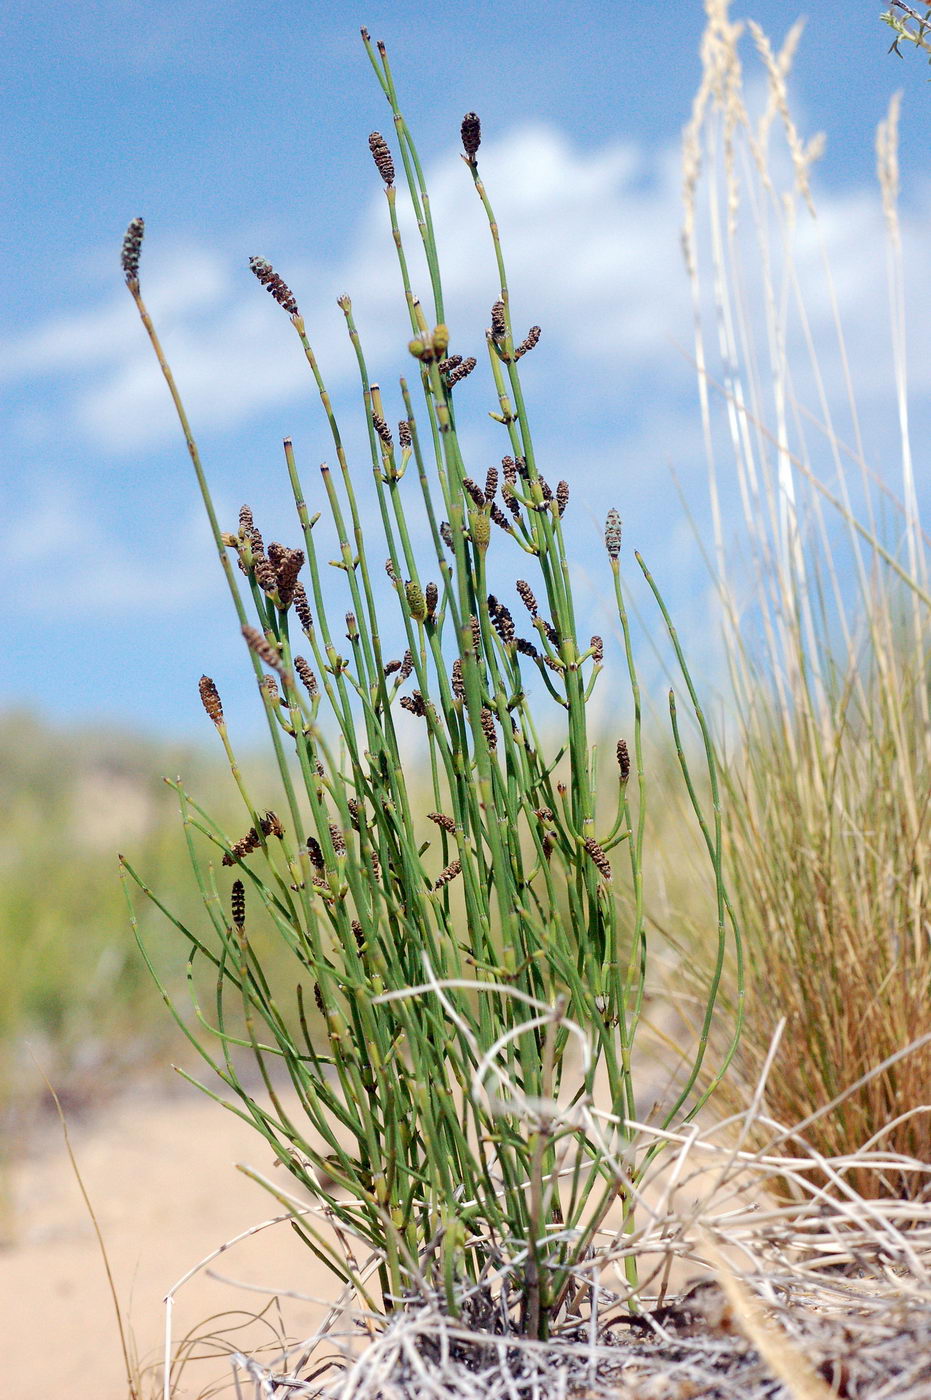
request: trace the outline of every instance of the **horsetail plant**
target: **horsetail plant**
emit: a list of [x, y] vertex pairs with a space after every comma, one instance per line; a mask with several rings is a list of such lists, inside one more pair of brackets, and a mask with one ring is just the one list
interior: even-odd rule
[[[410, 323], [415, 382], [399, 381], [403, 415], [394, 431], [384, 393], [371, 379], [349, 296], [338, 299], [357, 362], [380, 525], [364, 521], [335, 413], [293, 291], [263, 258], [251, 258], [253, 274], [291, 319], [320, 396], [337, 467], [321, 466], [321, 495], [339, 538], [339, 559], [324, 561], [291, 440], [283, 448], [302, 536], [300, 546], [265, 543], [248, 506], [233, 531], [221, 529], [184, 408], [139, 290], [142, 219], [131, 223], [122, 252], [125, 276], [174, 400], [267, 718], [284, 800], [278, 815], [253, 799], [236, 760], [216, 685], [205, 675], [200, 697], [223, 745], [246, 809], [245, 833], [226, 834], [179, 784], [178, 796], [207, 917], [206, 932], [174, 922], [189, 947], [189, 971], [213, 968], [215, 1016], [198, 1004], [196, 1029], [172, 1006], [176, 1019], [232, 1097], [220, 1101], [258, 1128], [280, 1162], [336, 1227], [374, 1251], [368, 1273], [289, 1192], [259, 1177], [293, 1213], [294, 1229], [369, 1306], [396, 1307], [417, 1288], [439, 1288], [454, 1315], [467, 1286], [496, 1284], [524, 1332], [543, 1338], [576, 1305], [584, 1272], [606, 1236], [634, 1236], [634, 1189], [655, 1147], [637, 1153], [632, 1047], [642, 1022], [648, 947], [644, 886], [645, 784], [639, 689], [620, 578], [620, 517], [610, 512], [605, 534], [633, 700], [632, 751], [618, 738], [615, 790], [596, 801], [596, 762], [585, 711], [603, 667], [603, 639], [579, 641], [562, 527], [570, 486], [548, 484], [536, 457], [518, 363], [540, 340], [539, 326], [516, 339], [498, 229], [479, 170], [480, 122], [473, 112], [462, 121], [463, 156], [488, 217], [500, 277], [485, 339], [497, 420], [504, 436], [501, 465], [470, 473], [457, 428], [456, 387], [477, 361], [451, 351], [430, 204], [419, 157], [398, 103], [385, 48], [362, 39], [393, 116], [398, 152], [426, 258], [432, 316], [416, 293], [396, 210], [395, 157], [378, 131], [368, 141], [384, 190]], [[708, 818], [681, 756], [718, 887], [718, 969], [727, 935], [714, 759], [706, 743], [715, 814]], [[719, 973], [710, 981], [705, 1029], [666, 1125], [693, 1117], [712, 1089], [697, 1090]], [[249, 907], [269, 922], [293, 959], [293, 987], [272, 987]], [[409, 784], [403, 756], [413, 728], [426, 757], [429, 797]], [[405, 638], [402, 657], [386, 656], [382, 640], [388, 608], [396, 612]], [[251, 1051], [263, 1079], [264, 1103], [244, 1085], [236, 1054]], [[515, 588], [534, 638], [523, 636], [502, 592], [517, 569]], [[427, 570], [414, 550], [411, 521], [420, 510], [430, 543]], [[540, 700], [560, 717], [555, 737], [537, 723]], [[637, 1265], [631, 1248], [625, 1264], [632, 1307], [636, 1305]], [[157, 897], [123, 858], [122, 872], [157, 904]], [[193, 833], [210, 844], [217, 860], [204, 860]], [[281, 1092], [283, 1069], [301, 1112]], [[220, 890], [224, 866], [235, 876], [230, 892]]]

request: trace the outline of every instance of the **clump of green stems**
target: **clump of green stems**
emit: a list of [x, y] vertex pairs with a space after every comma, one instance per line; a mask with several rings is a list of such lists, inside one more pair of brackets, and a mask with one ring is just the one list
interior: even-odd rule
[[[386, 52], [363, 31], [364, 45], [392, 112], [396, 141], [425, 256], [433, 310], [429, 319], [415, 293], [398, 219], [393, 159], [377, 132], [369, 141], [382, 180], [411, 328], [416, 385], [399, 382], [404, 419], [392, 433], [379, 387], [371, 381], [349, 297], [338, 299], [357, 361], [381, 531], [363, 519], [333, 406], [292, 292], [264, 260], [252, 259], [253, 272], [288, 313], [315, 381], [332, 438], [336, 469], [321, 467], [322, 492], [340, 541], [338, 559], [324, 562], [290, 440], [283, 451], [303, 536], [301, 551], [263, 544], [248, 508], [233, 533], [221, 529], [180, 398], [139, 291], [140, 220], [129, 226], [123, 268], [175, 403], [265, 710], [284, 798], [278, 814], [263, 811], [241, 777], [216, 689], [206, 676], [200, 688], [243, 796], [250, 832], [232, 840], [179, 785], [180, 804], [207, 917], [207, 934], [173, 920], [190, 947], [189, 966], [214, 970], [214, 1018], [198, 1004], [198, 1029], [178, 1021], [232, 1096], [226, 1105], [256, 1126], [283, 1165], [338, 1227], [373, 1249], [382, 1307], [394, 1307], [416, 1287], [440, 1288], [454, 1314], [464, 1285], [504, 1277], [524, 1331], [542, 1338], [581, 1293], [577, 1269], [593, 1257], [613, 1208], [623, 1237], [634, 1233], [632, 1189], [658, 1148], [636, 1150], [633, 1045], [643, 1020], [647, 949], [643, 878], [645, 798], [640, 694], [620, 573], [620, 518], [610, 512], [605, 538], [634, 709], [630, 746], [619, 743], [614, 789], [596, 801], [597, 754], [590, 743], [585, 709], [602, 670], [603, 641], [579, 642], [562, 526], [569, 486], [549, 487], [537, 463], [518, 362], [537, 343], [538, 329], [516, 345], [498, 227], [478, 168], [479, 120], [463, 121], [464, 159], [487, 215], [501, 281], [485, 345], [505, 454], [479, 485], [468, 472], [457, 428], [455, 385], [470, 364], [451, 355], [429, 199], [420, 162], [398, 102]], [[715, 764], [703, 717], [676, 635], [651, 574], [637, 558], [664, 618], [704, 742], [710, 798], [700, 797], [682, 754], [683, 772], [714, 871], [717, 933], [702, 1033], [663, 1123], [690, 1119], [710, 1094], [734, 1048], [699, 1090], [728, 929]], [[260, 1178], [294, 1214], [294, 1228], [331, 1269], [376, 1307], [365, 1270], [285, 1191]], [[247, 907], [267, 918], [293, 955], [297, 981], [291, 1013], [269, 984]], [[433, 812], [419, 809], [402, 758], [413, 725], [425, 750]], [[562, 722], [555, 744], [540, 732], [526, 692], [531, 679], [545, 690]], [[512, 611], [495, 597], [491, 568], [516, 584], [534, 640], [519, 636]], [[384, 655], [385, 595], [405, 630], [404, 659]], [[244, 1086], [235, 1053], [250, 1050], [264, 1082], [265, 1106]], [[231, 902], [196, 843], [205, 839], [235, 877]], [[421, 568], [410, 524], [422, 508], [431, 564]], [[345, 585], [346, 626], [332, 623], [336, 579]], [[627, 863], [629, 891], [616, 890], [612, 859]], [[633, 1307], [638, 1279], [632, 1249], [626, 1267]], [[157, 903], [157, 897], [124, 859], [123, 872]], [[304, 1116], [281, 1094], [283, 1069]]]

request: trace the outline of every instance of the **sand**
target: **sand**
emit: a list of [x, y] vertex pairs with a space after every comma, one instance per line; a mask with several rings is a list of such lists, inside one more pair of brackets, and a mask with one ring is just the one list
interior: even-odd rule
[[[142, 1366], [158, 1365], [162, 1352], [165, 1292], [205, 1254], [248, 1227], [280, 1212], [276, 1202], [234, 1168], [242, 1161], [272, 1176], [272, 1153], [253, 1129], [187, 1087], [170, 1097], [147, 1092], [109, 1106], [69, 1128], [78, 1165], [104, 1237], [124, 1315]], [[56, 1121], [43, 1126], [10, 1169], [10, 1205], [0, 1257], [0, 1288], [3, 1341], [0, 1364], [0, 1393], [10, 1396], [55, 1396], [55, 1400], [125, 1400], [128, 1390], [114, 1311], [97, 1240]], [[234, 1279], [333, 1299], [339, 1286], [285, 1225], [279, 1225], [223, 1254], [211, 1267]], [[202, 1272], [180, 1291], [175, 1307], [174, 1334], [177, 1339], [215, 1313], [263, 1307], [268, 1297], [211, 1280]], [[194, 1398], [212, 1381], [231, 1376], [229, 1363], [215, 1358], [186, 1366], [174, 1395]], [[309, 1335], [324, 1308], [292, 1301], [286, 1304], [291, 1335]], [[271, 1337], [268, 1327], [230, 1337], [230, 1345], [248, 1347]], [[149, 1370], [143, 1387], [144, 1400], [161, 1395], [160, 1371]]]

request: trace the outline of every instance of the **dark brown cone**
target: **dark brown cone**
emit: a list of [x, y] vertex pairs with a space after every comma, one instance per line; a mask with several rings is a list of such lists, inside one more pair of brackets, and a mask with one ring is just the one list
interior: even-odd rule
[[260, 844], [260, 839], [253, 826], [245, 835], [231, 847], [230, 852], [224, 853], [222, 860], [223, 866], [231, 866], [237, 859], [241, 859], [256, 849]]
[[413, 671], [413, 657], [410, 649], [406, 649], [399, 670], [398, 678], [400, 682], [406, 681]]
[[317, 680], [314, 671], [303, 656], [294, 656], [294, 668], [311, 697], [316, 696], [318, 689]]
[[500, 528], [506, 532], [513, 535], [513, 527], [501, 508], [493, 501], [490, 508], [490, 519]]
[[616, 509], [612, 508], [608, 513], [605, 526], [604, 538], [606, 550], [612, 559], [617, 559], [620, 553], [622, 537], [622, 526], [620, 517]]
[[448, 884], [462, 872], [461, 860], [455, 859], [444, 868], [434, 883], [433, 888], [434, 892], [438, 891]]
[[401, 420], [398, 425], [398, 433], [400, 445], [404, 449], [411, 447], [412, 443], [411, 423], [407, 420]]
[[541, 327], [537, 326], [532, 326], [525, 340], [515, 349], [514, 355], [515, 359], [519, 359], [535, 347], [539, 341], [541, 334]]
[[455, 821], [450, 817], [444, 814], [437, 812], [431, 812], [427, 814], [428, 819], [435, 823], [450, 834], [454, 833], [456, 829]]
[[205, 675], [200, 678], [199, 685], [200, 696], [205, 709], [209, 717], [217, 727], [223, 726], [225, 722], [221, 702], [217, 688], [213, 680]]
[[481, 488], [473, 479], [466, 477], [463, 481], [463, 486], [475, 505], [479, 508], [483, 508], [486, 503], [485, 495]]
[[277, 814], [273, 810], [268, 810], [260, 822], [263, 834], [267, 836], [272, 834], [279, 839], [283, 839], [284, 835], [284, 828]]
[[127, 283], [133, 283], [138, 284], [138, 272], [142, 243], [144, 235], [144, 220], [140, 217], [135, 217], [127, 227], [122, 246], [121, 259], [123, 269]]
[[438, 603], [438, 588], [436, 583], [432, 581], [428, 583], [424, 592], [428, 620], [432, 620], [435, 616], [436, 610]]
[[610, 863], [603, 849], [593, 838], [589, 837], [584, 842], [585, 849], [601, 874], [606, 881], [610, 881], [612, 873]]
[[295, 610], [303, 630], [308, 633], [313, 629], [313, 619], [306, 593], [303, 585], [299, 580], [294, 587], [293, 601]]
[[391, 154], [385, 139], [379, 131], [373, 131], [368, 138], [371, 152], [377, 168], [385, 185], [389, 187], [393, 185], [395, 178], [395, 171]]
[[330, 834], [336, 856], [341, 856], [346, 854], [346, 843], [341, 829], [336, 825], [330, 822], [329, 827]]
[[480, 119], [475, 112], [467, 112], [464, 117], [461, 124], [461, 138], [464, 150], [470, 162], [474, 160], [481, 141], [481, 126]]
[[486, 472], [486, 480], [484, 490], [484, 494], [487, 501], [491, 501], [496, 496], [499, 475], [497, 466], [491, 465]]
[[241, 933], [245, 922], [245, 891], [242, 881], [237, 879], [233, 884], [231, 892], [231, 913], [233, 923]]
[[559, 516], [562, 518], [565, 512], [569, 499], [570, 491], [568, 483], [562, 479], [557, 485], [555, 496]]
[[294, 599], [299, 573], [304, 563], [304, 553], [299, 549], [286, 549], [277, 566], [278, 590], [282, 608], [288, 608]]
[[590, 644], [594, 662], [599, 665], [603, 662], [604, 646], [602, 637], [596, 634], [591, 637]]
[[311, 862], [315, 869], [319, 871], [323, 871], [325, 867], [321, 848], [316, 838], [309, 835], [306, 839], [306, 843]]
[[535, 660], [539, 659], [540, 653], [533, 643], [526, 639], [522, 638], [516, 638], [516, 645], [518, 652]]
[[521, 579], [516, 581], [515, 588], [532, 618], [538, 617], [538, 605], [534, 594], [529, 584], [524, 580]]
[[292, 316], [298, 316], [299, 312], [297, 304], [293, 294], [287, 285], [266, 260], [260, 257], [254, 256], [249, 259], [249, 265], [252, 272], [273, 298]]
[[447, 377], [447, 382], [450, 388], [454, 386], [468, 376], [475, 368], [477, 362], [475, 356], [470, 356], [450, 371]]
[[520, 504], [515, 495], [512, 486], [510, 482], [505, 482], [502, 488], [502, 497], [507, 508], [514, 519], [519, 521], [521, 517], [521, 513]]
[[461, 659], [457, 658], [453, 663], [451, 677], [451, 687], [455, 699], [464, 701], [466, 697], [466, 693], [462, 671], [462, 664]]
[[256, 557], [254, 563], [254, 576], [260, 588], [268, 595], [275, 593], [278, 588], [278, 577], [270, 559], [263, 554]]
[[491, 330], [492, 336], [497, 342], [505, 339], [507, 332], [505, 305], [501, 299], [493, 304], [491, 311]]
[[491, 710], [487, 707], [483, 707], [480, 715], [481, 725], [489, 750], [493, 752], [497, 749], [497, 733], [494, 723], [494, 717]]
[[252, 509], [247, 505], [244, 504], [241, 508], [239, 514], [239, 530], [240, 534], [244, 539], [250, 538], [254, 529], [254, 521]]
[[393, 440], [391, 432], [384, 418], [378, 414], [373, 412], [372, 415], [372, 422], [378, 436], [386, 448], [392, 449], [393, 445]]
[[628, 748], [626, 740], [620, 739], [617, 744], [617, 758], [620, 774], [620, 779], [622, 783], [626, 783], [630, 775], [630, 762]]
[[281, 657], [275, 648], [271, 646], [264, 636], [254, 627], [244, 624], [242, 628], [242, 633], [250, 648], [265, 664], [282, 674], [284, 669]]

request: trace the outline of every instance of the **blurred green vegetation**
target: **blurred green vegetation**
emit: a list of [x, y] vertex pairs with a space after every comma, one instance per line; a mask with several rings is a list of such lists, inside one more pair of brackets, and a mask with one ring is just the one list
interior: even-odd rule
[[[239, 836], [245, 828], [243, 809], [222, 755], [200, 747], [172, 745], [108, 727], [50, 728], [23, 711], [0, 715], [0, 976], [5, 991], [0, 1001], [0, 1119], [42, 1097], [44, 1072], [70, 1109], [94, 1104], [130, 1081], [156, 1074], [164, 1084], [169, 1061], [192, 1064], [194, 1057], [167, 1011], [135, 945], [118, 871], [117, 852], [123, 852], [171, 912], [193, 929], [203, 928], [204, 912], [190, 866], [176, 796], [162, 779], [182, 775], [188, 791], [208, 805], [222, 827]], [[687, 887], [707, 906], [699, 853], [683, 849], [672, 754], [664, 754], [658, 765], [665, 795], [652, 814], [656, 859], [647, 875], [651, 921], [667, 935], [668, 957], [677, 941], [667, 919], [670, 908], [681, 918]], [[180, 934], [146, 899], [134, 900], [142, 936], [167, 987], [184, 1005], [187, 946]], [[277, 972], [275, 939], [269, 936], [270, 972]], [[200, 991], [208, 998], [209, 974]], [[294, 988], [279, 988], [286, 1001]], [[231, 882], [220, 877], [224, 893]]]
[[[161, 778], [181, 774], [195, 791], [209, 787], [221, 817], [236, 810], [228, 772], [205, 751], [160, 744], [111, 728], [51, 729], [23, 711], [0, 716], [0, 975], [5, 994], [0, 999], [0, 1101], [6, 1109], [42, 1090], [41, 1069], [71, 1105], [99, 1099], [126, 1078], [177, 1051], [179, 1039], [133, 941], [117, 864], [117, 851], [126, 851], [175, 909], [194, 917], [198, 904], [174, 794]], [[140, 920], [159, 965], [176, 984], [184, 969], [174, 938], [154, 909], [140, 909]]]

